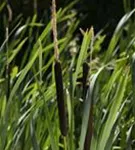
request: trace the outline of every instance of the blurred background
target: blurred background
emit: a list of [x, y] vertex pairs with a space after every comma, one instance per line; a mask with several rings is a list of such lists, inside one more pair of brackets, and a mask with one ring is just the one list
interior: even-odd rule
[[[123, 0], [109, 0], [111, 1], [103, 0], [81, 0], [77, 2], [73, 9], [75, 9], [77, 12], [81, 20], [81, 26], [85, 27], [85, 28], [90, 26], [93, 25], [97, 31], [105, 26], [108, 23], [113, 25], [111, 26], [115, 26], [118, 20], [124, 15]], [[37, 11], [38, 17], [41, 18], [44, 16], [45, 12], [50, 10], [51, 2], [50, 0], [6, 0], [8, 1], [5, 0], [8, 4], [9, 3], [13, 12], [13, 15], [15, 18], [18, 14], [22, 14], [24, 18], [28, 17], [33, 15], [35, 11]], [[57, 9], [64, 7], [69, 4], [73, 0], [56, 0], [57, 4]], [[133, 4], [133, 2], [132, 2], [129, 4]], [[1, 2], [4, 1], [4, 0], [1, 0]]]
[[[120, 19], [124, 14], [124, 9], [123, 0], [81, 0], [76, 3], [76, 5], [71, 9], [74, 11], [76, 11], [80, 21], [80, 25], [79, 26], [84, 29], [91, 27], [89, 26], [94, 26], [95, 31], [97, 32], [101, 29], [106, 26], [108, 27], [106, 31], [107, 31], [111, 32], [114, 28]], [[1, 0], [0, 4], [4, 2], [9, 4], [11, 8], [13, 18], [15, 18], [20, 14], [24, 20], [29, 17], [34, 15], [33, 14], [36, 12], [39, 20], [41, 19], [45, 21], [44, 22], [48, 20], [50, 15], [51, 0]], [[69, 4], [73, 0], [57, 0], [57, 9], [62, 8], [63, 8]], [[6, 13], [7, 16], [7, 9], [5, 6], [1, 13], [0, 18], [2, 21], [2, 19]], [[0, 22], [0, 26], [4, 26], [3, 25], [3, 22], [1, 21]], [[129, 2], [130, 5], [134, 5], [134, 3], [132, 1], [131, 3]], [[0, 30], [4, 29], [1, 27]], [[2, 36], [0, 41], [2, 41]], [[132, 7], [134, 6], [130, 6], [128, 7]], [[1, 33], [3, 32], [1, 31], [0, 31]]]
[[[123, 15], [134, 8], [134, 0], [109, 0], [111, 1], [103, 0], [74, 0], [76, 1], [68, 0], [56, 0], [57, 7], [57, 11], [58, 10], [66, 8], [68, 10], [67, 13], [74, 14], [72, 15], [76, 14], [76, 18], [79, 22], [78, 26], [73, 33], [75, 38], [77, 36], [79, 45], [83, 37], [78, 28], [82, 28], [84, 31], [92, 26], [94, 27], [94, 31], [96, 35], [100, 30], [104, 31], [102, 33], [106, 35], [105, 40], [102, 44], [103, 49], [106, 49], [116, 26]], [[34, 43], [36, 38], [36, 33], [41, 34], [45, 27], [51, 19], [51, 0], [1, 0], [0, 3], [0, 34], [1, 32], [0, 40], [0, 44], [1, 46], [5, 38], [5, 29], [7, 25], [10, 33], [19, 23], [19, 28], [22, 29], [21, 26], [23, 26], [27, 24], [32, 21], [33, 16], [36, 15], [36, 21], [44, 25], [39, 28], [33, 27], [33, 30], [34, 29], [32, 33], [33, 37], [30, 38], [31, 43]], [[64, 37], [64, 33], [66, 32], [67, 27], [74, 19], [71, 18], [67, 23], [59, 23], [58, 28], [59, 32], [58, 33], [59, 38]], [[24, 52], [20, 53], [19, 52], [17, 59], [21, 59]], [[70, 5], [70, 3], [74, 3], [70, 9], [68, 9], [68, 5]], [[29, 36], [29, 31], [26, 30], [25, 35], [25, 36]], [[27, 41], [25, 45], [24, 44], [24, 49], [28, 48], [27, 43]], [[31, 47], [29, 47], [30, 51]], [[16, 38], [16, 36], [13, 37]], [[50, 38], [51, 40], [51, 35]], [[9, 38], [12, 39], [14, 38]]]

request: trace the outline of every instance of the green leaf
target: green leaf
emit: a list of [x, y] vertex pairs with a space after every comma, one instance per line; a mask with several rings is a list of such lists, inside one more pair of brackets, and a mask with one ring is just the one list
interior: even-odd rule
[[128, 73], [125, 74], [125, 72], [122, 76], [121, 74], [121, 77], [119, 81], [119, 86], [118, 84], [117, 90], [112, 101], [113, 101], [112, 105], [109, 112], [106, 122], [104, 124], [103, 130], [100, 135], [100, 138], [99, 138], [97, 150], [104, 150], [107, 143], [112, 130], [115, 123], [118, 118], [118, 114], [121, 104], [123, 100], [125, 91], [126, 89], [128, 78]]
[[84, 146], [84, 143], [86, 135], [88, 124], [89, 116], [91, 107], [94, 102], [94, 94], [96, 86], [96, 83], [101, 72], [103, 71], [104, 67], [103, 67], [101, 68], [100, 68], [98, 72], [94, 75], [91, 82], [87, 93], [86, 100], [84, 102], [83, 116], [82, 121], [81, 132], [79, 144], [79, 150], [83, 150]]
[[129, 12], [123, 16], [116, 28], [113, 35], [107, 50], [104, 62], [106, 62], [110, 61], [111, 57], [112, 58], [114, 50], [115, 50], [116, 46], [117, 45], [120, 38], [122, 34], [122, 31], [125, 25], [130, 18], [135, 12], [135, 9], [134, 9], [130, 12]]
[[85, 60], [87, 55], [86, 56], [87, 52], [87, 51], [90, 45], [90, 43], [93, 39], [94, 37], [93, 36], [94, 32], [93, 34], [93, 28], [92, 28], [88, 31], [86, 31], [86, 33], [84, 35], [83, 41], [81, 47], [81, 51], [80, 49], [79, 56], [77, 62], [75, 73], [73, 79], [73, 90], [74, 92], [75, 88], [77, 77], [80, 71], [81, 66], [84, 61]]

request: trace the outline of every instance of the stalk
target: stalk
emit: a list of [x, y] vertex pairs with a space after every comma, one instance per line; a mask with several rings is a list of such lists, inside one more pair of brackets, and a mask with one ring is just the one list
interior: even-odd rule
[[57, 28], [56, 11], [56, 5], [55, 0], [52, 0], [52, 24], [53, 34], [54, 48], [54, 52], [55, 60], [54, 64], [55, 78], [56, 92], [57, 96], [57, 100], [58, 110], [59, 118], [60, 130], [62, 135], [65, 136], [67, 135], [67, 124], [66, 113], [64, 101], [64, 97], [63, 84], [62, 72], [61, 65], [59, 58], [58, 42], [57, 37]]
[[[90, 150], [92, 137], [93, 133], [93, 102], [92, 100], [90, 112], [89, 114], [87, 131], [85, 139], [84, 148], [84, 150]], [[83, 66], [83, 90], [86, 90], [86, 91], [83, 91], [84, 96], [86, 96], [86, 94], [87, 89], [86, 84], [89, 71], [89, 70], [90, 68], [90, 72], [91, 74], [91, 69], [90, 67], [89, 69], [88, 63], [84, 63]], [[91, 49], [90, 62], [92, 61], [93, 44], [94, 36], [94, 30], [92, 26], [91, 28], [92, 35], [91, 39], [91, 43], [90, 48]]]
[[89, 71], [89, 64], [86, 62], [84, 62], [83, 65], [83, 77], [82, 81], [83, 85], [83, 99], [84, 101], [86, 96], [87, 90], [87, 82]]

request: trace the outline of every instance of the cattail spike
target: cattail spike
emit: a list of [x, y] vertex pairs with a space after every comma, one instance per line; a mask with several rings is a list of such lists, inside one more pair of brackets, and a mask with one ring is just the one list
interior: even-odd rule
[[61, 65], [60, 61], [55, 61], [54, 69], [55, 73], [55, 81], [56, 85], [57, 101], [58, 107], [59, 119], [61, 134], [64, 136], [68, 135], [67, 134], [67, 123], [66, 114], [64, 100], [63, 84], [62, 74]]

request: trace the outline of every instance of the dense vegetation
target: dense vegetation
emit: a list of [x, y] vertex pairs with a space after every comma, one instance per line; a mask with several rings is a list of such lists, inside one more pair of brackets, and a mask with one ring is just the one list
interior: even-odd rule
[[[135, 10], [131, 6], [130, 1], [123, 0], [124, 15], [120, 20], [112, 34], [111, 38], [106, 38], [108, 33], [104, 32], [104, 28], [98, 32], [99, 28], [95, 31], [94, 26], [86, 29], [80, 28], [80, 25], [84, 24], [78, 15], [78, 1], [74, 1], [57, 10], [57, 22], [58, 42], [55, 30], [51, 30], [55, 28], [55, 10], [51, 18], [51, 12], [45, 11], [45, 15], [39, 19], [36, 9], [31, 17], [25, 17], [21, 15], [13, 16], [10, 6], [3, 0], [0, 4], [0, 28], [1, 32], [0, 45], [0, 133], [0, 150], [56, 150], [60, 149], [67, 150], [119, 150], [134, 150], [135, 148], [135, 82], [135, 29]], [[54, 21], [52, 24], [50, 18]]]

